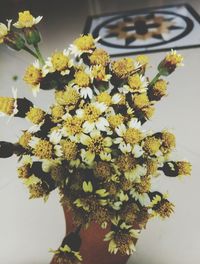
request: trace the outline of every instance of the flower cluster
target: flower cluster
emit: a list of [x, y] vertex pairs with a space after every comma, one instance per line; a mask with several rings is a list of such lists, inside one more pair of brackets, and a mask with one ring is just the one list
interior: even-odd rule
[[[47, 199], [50, 192], [58, 188], [62, 204], [66, 204], [73, 213], [74, 220], [77, 226], [88, 227], [92, 221], [96, 222], [103, 228], [111, 227], [104, 239], [110, 243], [108, 249], [110, 253], [132, 254], [140, 231], [145, 228], [149, 219], [156, 216], [163, 218], [169, 217], [175, 206], [167, 199], [166, 195], [154, 190], [152, 178], [163, 174], [172, 177], [191, 174], [191, 164], [187, 161], [171, 161], [170, 154], [176, 148], [175, 137], [168, 129], [157, 132], [147, 131], [142, 128], [143, 124], [153, 116], [155, 103], [167, 94], [167, 83], [164, 78], [182, 64], [182, 56], [173, 51], [167, 54], [163, 61], [158, 65], [158, 73], [152, 81], [145, 75], [149, 64], [148, 56], [143, 55], [139, 56], [112, 60], [106, 51], [97, 46], [98, 39], [94, 39], [91, 34], [79, 36], [65, 51], [56, 51], [45, 61], [41, 58], [41, 53], [36, 48], [38, 60], [29, 66], [25, 72], [24, 81], [31, 86], [35, 96], [41, 90], [55, 89], [55, 101], [48, 113], [34, 105], [28, 100], [24, 98], [14, 98], [0, 97], [0, 112], [4, 115], [26, 118], [32, 125], [28, 130], [23, 131], [17, 143], [0, 142], [0, 157], [9, 157], [13, 154], [20, 156], [20, 164], [18, 170], [18, 174], [30, 191], [30, 198], [37, 198], [42, 197]], [[19, 14], [19, 20], [13, 25], [23, 30], [28, 44], [35, 46], [36, 35], [37, 30], [35, 26], [42, 17], [35, 18], [27, 11]], [[73, 251], [66, 243], [55, 253], [60, 256], [69, 254], [74, 261], [68, 263], [79, 263], [81, 259], [77, 250]], [[4, 25], [0, 23], [0, 40], [6, 43], [7, 34], [15, 34]]]

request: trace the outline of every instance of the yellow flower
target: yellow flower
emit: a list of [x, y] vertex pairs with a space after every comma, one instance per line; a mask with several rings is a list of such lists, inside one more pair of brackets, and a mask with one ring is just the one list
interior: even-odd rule
[[149, 99], [146, 93], [142, 93], [142, 94], [137, 95], [133, 97], [133, 101], [135, 106], [140, 109], [148, 105], [149, 103]]
[[174, 147], [175, 149], [176, 144], [176, 140], [174, 135], [171, 133], [167, 131], [163, 131], [162, 136], [162, 143], [161, 150], [163, 153], [167, 153], [171, 151]]
[[19, 139], [19, 144], [26, 149], [30, 148], [29, 143], [30, 139], [31, 141], [32, 135], [32, 134], [27, 131], [25, 131], [21, 136]]
[[134, 155], [128, 154], [124, 154], [120, 156], [117, 159], [116, 164], [120, 170], [121, 171], [125, 172], [130, 171], [134, 168], [135, 168], [136, 164], [136, 161], [134, 157], [132, 156]]
[[134, 63], [133, 59], [129, 58], [123, 58], [121, 59], [120, 59], [116, 61], [112, 62], [112, 70], [115, 75], [121, 79], [124, 79], [127, 78], [132, 72], [133, 74], [134, 68], [135, 70]]
[[56, 122], [60, 122], [62, 120], [62, 116], [65, 114], [64, 107], [60, 105], [54, 105], [51, 109], [52, 121], [56, 123]]
[[29, 66], [26, 70], [23, 80], [27, 83], [32, 86], [32, 91], [34, 96], [36, 96], [39, 91], [40, 85], [40, 83], [42, 79], [42, 72], [40, 68], [39, 63], [37, 60], [34, 64]]
[[88, 87], [90, 83], [90, 76], [88, 74], [81, 70], [77, 71], [74, 75], [75, 79], [74, 80], [75, 84], [76, 84], [80, 87]]
[[61, 52], [55, 52], [52, 56], [52, 61], [53, 67], [56, 69], [54, 70], [61, 71], [68, 67], [69, 58], [66, 56]]
[[143, 135], [141, 131], [139, 129], [135, 128], [128, 128], [125, 133], [123, 137], [124, 137], [125, 142], [131, 144], [135, 144], [141, 141], [143, 137]]
[[153, 211], [152, 216], [159, 216], [163, 219], [169, 217], [174, 211], [174, 204], [173, 204], [163, 197], [162, 199], [159, 195], [157, 195], [153, 198], [152, 203], [152, 209]]
[[70, 87], [66, 87], [66, 90], [64, 91], [56, 91], [55, 94], [55, 98], [58, 104], [65, 106], [67, 105], [68, 106], [72, 107], [73, 110], [73, 105], [75, 108], [75, 106], [78, 102], [80, 98], [80, 96], [79, 94], [74, 88]]
[[0, 44], [4, 42], [4, 39], [8, 34], [10, 30], [11, 20], [8, 20], [8, 25], [6, 26], [5, 24], [1, 23], [0, 24]]
[[24, 179], [29, 178], [30, 175], [31, 177], [30, 172], [30, 165], [26, 164], [28, 165], [24, 165], [20, 167], [17, 169], [18, 175], [19, 178], [23, 178]]
[[78, 149], [76, 143], [73, 142], [68, 140], [61, 140], [60, 145], [61, 143], [61, 147], [63, 154], [64, 158], [70, 161], [70, 160], [74, 160], [76, 157], [78, 153]]
[[147, 137], [144, 142], [143, 148], [147, 153], [151, 155], [155, 155], [159, 150], [162, 143], [163, 142], [159, 139], [155, 137]]
[[30, 28], [37, 24], [41, 21], [42, 17], [43, 16], [40, 16], [36, 17], [36, 18], [31, 15], [30, 11], [26, 11], [22, 12], [19, 12], [18, 16], [18, 21], [14, 24], [12, 25], [15, 26], [17, 28]]
[[98, 102], [106, 104], [108, 107], [112, 102], [112, 97], [107, 92], [103, 92], [101, 93], [97, 96], [97, 100]]
[[191, 175], [192, 166], [191, 163], [190, 163], [187, 161], [179, 161], [178, 163], [177, 161], [178, 173], [180, 175]]
[[14, 98], [6, 97], [0, 97], [0, 112], [6, 115], [7, 115], [11, 116], [13, 113], [15, 106], [15, 100]]
[[150, 105], [147, 106], [143, 108], [142, 107], [142, 111], [144, 115], [147, 119], [150, 119], [153, 115], [155, 111], [155, 107], [154, 107]]
[[83, 122], [83, 119], [76, 116], [68, 116], [65, 120], [65, 122], [63, 126], [64, 134], [66, 136], [70, 136], [68, 137], [72, 136], [79, 135], [81, 134], [83, 130], [82, 126]]
[[167, 62], [173, 65], [178, 66], [182, 66], [183, 58], [181, 54], [176, 54], [178, 53], [174, 50], [171, 51], [171, 52], [167, 54], [165, 58], [166, 62]]
[[45, 112], [41, 109], [39, 108], [31, 107], [29, 111], [29, 112], [26, 113], [26, 115], [27, 119], [31, 121], [34, 124], [39, 124], [43, 121], [45, 116]]
[[100, 65], [104, 66], [108, 65], [108, 64], [110, 61], [110, 57], [109, 55], [105, 50], [101, 49], [95, 49], [94, 51], [89, 58], [92, 65]]
[[108, 80], [112, 77], [111, 76], [110, 74], [106, 74], [106, 70], [104, 66], [100, 65], [96, 65], [92, 67], [92, 76], [98, 81], [107, 81], [105, 82], [110, 81]]
[[134, 59], [141, 65], [147, 65], [149, 62], [149, 57], [145, 55], [139, 55]]
[[120, 114], [115, 114], [117, 115], [112, 115], [108, 117], [108, 121], [110, 126], [114, 129], [123, 123], [124, 119], [124, 117]]
[[157, 81], [154, 85], [152, 91], [154, 96], [158, 98], [158, 99], [166, 95], [167, 89], [167, 82], [164, 80], [161, 79]]
[[151, 159], [147, 160], [147, 165], [146, 163], [147, 167], [147, 175], [152, 175], [152, 176], [156, 175], [158, 167], [158, 162], [155, 160], [149, 160]]
[[111, 152], [111, 149], [110, 148], [112, 144], [112, 139], [109, 137], [103, 137], [99, 131], [97, 130], [93, 130], [90, 134], [90, 136], [84, 135], [84, 133], [81, 137], [81, 143], [88, 148], [86, 149], [88, 150], [83, 149], [81, 154], [83, 161], [84, 161], [89, 164], [91, 164], [95, 158], [96, 155], [101, 156], [99, 157], [103, 160], [105, 160], [105, 156], [106, 158], [108, 153], [109, 155], [109, 159], [111, 159], [111, 157], [109, 153]]
[[147, 88], [147, 84], [148, 84], [146, 80], [145, 81], [145, 77], [136, 73], [137, 74], [132, 75], [128, 77], [128, 86], [125, 86], [125, 89], [126, 87], [128, 91], [133, 92], [145, 92]]
[[98, 40], [95, 40], [91, 34], [87, 34], [89, 35], [82, 35], [74, 41], [70, 48], [71, 48], [71, 50], [72, 54], [79, 55], [79, 56], [83, 53], [92, 53], [92, 52], [95, 48], [95, 42]]
[[42, 159], [51, 159], [53, 155], [53, 146], [48, 140], [44, 140], [40, 139], [36, 144], [34, 147], [33, 152], [34, 155]]

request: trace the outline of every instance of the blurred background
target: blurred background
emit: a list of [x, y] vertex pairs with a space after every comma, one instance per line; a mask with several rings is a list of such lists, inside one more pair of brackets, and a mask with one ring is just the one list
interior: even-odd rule
[[[169, 191], [170, 197], [176, 206], [175, 214], [167, 221], [153, 220], [147, 225], [147, 229], [143, 231], [137, 245], [137, 251], [130, 259], [129, 264], [200, 264], [200, 212], [199, 208], [200, 194], [199, 188], [200, 184], [199, 169], [200, 147], [199, 139], [200, 131], [200, 124], [199, 120], [200, 106], [199, 102], [200, 94], [200, 76], [199, 72], [200, 48], [181, 50], [185, 60], [185, 67], [179, 69], [168, 78], [169, 83], [169, 95], [157, 104], [157, 109], [154, 118], [144, 126], [155, 131], [165, 128], [171, 129], [177, 135], [177, 159], [187, 158], [193, 165], [192, 177], [187, 177], [182, 180], [165, 178], [157, 179], [156, 184], [161, 191]], [[52, 193], [47, 204], [40, 200], [29, 200], [27, 191], [18, 178], [16, 171], [17, 161], [15, 157], [10, 159], [0, 160], [0, 264], [48, 264], [52, 256], [48, 252], [49, 248], [57, 249], [65, 233], [65, 226], [63, 212], [56, 192]], [[45, 57], [49, 55], [56, 50], [61, 50], [66, 47], [78, 36], [82, 33], [87, 16], [105, 13], [171, 4], [182, 3], [182, 1], [174, 0], [84, 0], [31, 0], [22, 1], [0, 0], [0, 23], [10, 18], [16, 21], [18, 11], [29, 10], [36, 16], [42, 15], [43, 19], [39, 26], [42, 36], [41, 50]], [[53, 93], [42, 91], [36, 100], [22, 80], [25, 68], [34, 61], [31, 57], [23, 52], [14, 52], [1, 45], [0, 50], [0, 95], [12, 96], [11, 86], [17, 87], [19, 97], [26, 97], [47, 111], [49, 105], [53, 102]], [[6, 119], [0, 119], [0, 140], [15, 142], [20, 134], [21, 130], [28, 128], [29, 124], [25, 120], [17, 119], [12, 119], [8, 124]], [[148, 71], [149, 76], [153, 76], [157, 65], [164, 56], [165, 52], [149, 54], [152, 67]], [[200, 0], [195, 0], [188, 1], [199, 14], [200, 12]], [[13, 80], [13, 76], [20, 76], [17, 80]]]

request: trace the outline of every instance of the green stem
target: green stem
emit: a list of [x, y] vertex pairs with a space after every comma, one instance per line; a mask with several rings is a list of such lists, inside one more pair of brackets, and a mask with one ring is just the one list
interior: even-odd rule
[[34, 47], [36, 51], [38, 58], [41, 64], [44, 65], [45, 63], [45, 62], [43, 58], [41, 53], [37, 44], [34, 44]]
[[158, 72], [157, 74], [149, 84], [150, 87], [154, 85], [156, 81], [160, 78], [161, 74]]
[[36, 53], [31, 50], [31, 49], [26, 46], [25, 45], [23, 49], [33, 56], [38, 59], [38, 57]]

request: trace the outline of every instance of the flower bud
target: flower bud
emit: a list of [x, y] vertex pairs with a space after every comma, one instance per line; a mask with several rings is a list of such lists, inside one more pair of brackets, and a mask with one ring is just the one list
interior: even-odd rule
[[13, 49], [19, 51], [23, 49], [25, 45], [25, 41], [24, 40], [18, 33], [14, 32], [9, 32], [4, 38], [4, 43]]
[[40, 34], [38, 30], [35, 26], [29, 28], [25, 28], [23, 29], [24, 35], [26, 40], [29, 45], [33, 45], [38, 44], [41, 40]]

